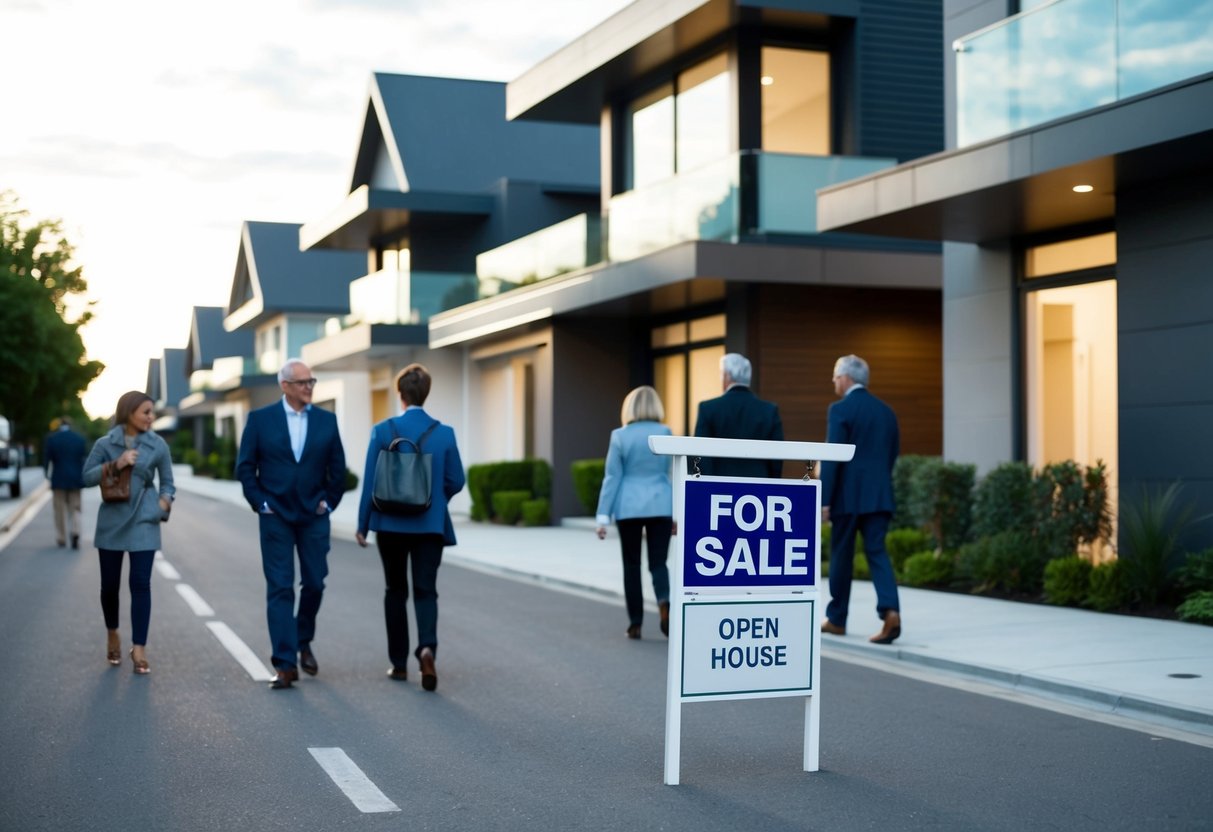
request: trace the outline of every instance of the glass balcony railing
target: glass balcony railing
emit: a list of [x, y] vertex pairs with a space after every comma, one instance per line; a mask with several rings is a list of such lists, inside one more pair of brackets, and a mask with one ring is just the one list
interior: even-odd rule
[[489, 297], [511, 289], [582, 269], [601, 261], [601, 218], [597, 215], [581, 214], [478, 255], [476, 265], [480, 297]]
[[818, 232], [816, 191], [820, 188], [843, 182], [895, 166], [898, 160], [892, 158], [837, 156], [811, 156], [757, 152], [757, 227], [753, 230], [758, 233], [779, 234], [812, 234]]
[[963, 147], [1213, 71], [1213, 3], [1184, 0], [1154, 0], [1150, 2], [1124, 2], [1120, 0], [1053, 0], [956, 41], [958, 106], [957, 143]]
[[[243, 377], [258, 375], [264, 373], [257, 359], [249, 357], [235, 356], [214, 359], [209, 375], [208, 389], [225, 389], [239, 383]], [[279, 366], [275, 366], [267, 372], [276, 373]]]
[[364, 324], [423, 324], [434, 314], [476, 300], [476, 275], [458, 273], [382, 270], [350, 282], [350, 301], [351, 313], [346, 320], [349, 325]]

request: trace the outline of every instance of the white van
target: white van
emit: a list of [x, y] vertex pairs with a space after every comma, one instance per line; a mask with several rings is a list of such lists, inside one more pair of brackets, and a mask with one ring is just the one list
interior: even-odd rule
[[19, 448], [12, 443], [11, 424], [7, 418], [0, 416], [0, 483], [8, 482], [10, 495], [13, 499], [19, 497], [21, 493], [20, 469], [21, 461], [21, 453]]

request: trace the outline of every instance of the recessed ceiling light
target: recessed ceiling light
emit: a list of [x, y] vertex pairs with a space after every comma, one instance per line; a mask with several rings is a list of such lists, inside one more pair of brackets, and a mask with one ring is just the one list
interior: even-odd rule
[[761, 84], [764, 86], [768, 86], [773, 85], [774, 81], [774, 77], [767, 75], [761, 76]]
[[1072, 190], [1077, 193], [1089, 193], [1093, 191], [1094, 187], [1088, 184], [1081, 184], [1073, 186]]

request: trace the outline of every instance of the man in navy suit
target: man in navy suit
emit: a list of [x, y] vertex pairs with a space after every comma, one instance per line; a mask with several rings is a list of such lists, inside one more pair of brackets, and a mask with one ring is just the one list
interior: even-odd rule
[[[263, 569], [267, 584], [267, 615], [276, 675], [270, 688], [287, 689], [298, 677], [297, 667], [314, 676], [319, 670], [311, 645], [327, 572], [327, 556], [330, 546], [330, 514], [344, 494], [346, 464], [335, 415], [310, 405], [316, 381], [306, 363], [292, 358], [277, 373], [284, 398], [250, 413], [241, 439], [236, 470], [246, 499], [259, 517]], [[294, 590], [294, 557], [297, 549], [301, 582], [298, 612], [296, 616]]]
[[72, 549], [78, 549], [81, 526], [81, 490], [84, 486], [82, 472], [87, 452], [85, 439], [79, 434], [72, 430], [69, 418], [64, 416], [57, 427], [45, 440], [43, 454], [44, 467], [53, 492], [54, 522], [58, 547], [64, 547], [69, 537]]
[[897, 587], [884, 540], [894, 509], [892, 470], [899, 452], [899, 429], [896, 416], [890, 407], [868, 391], [869, 367], [860, 357], [851, 354], [837, 359], [833, 375], [834, 388], [841, 399], [828, 409], [828, 442], [855, 444], [855, 457], [848, 463], [822, 462], [822, 521], [832, 523], [829, 578], [831, 597], [821, 631], [844, 636], [850, 598], [856, 531], [862, 533], [865, 553], [877, 596], [877, 613], [884, 623], [881, 632], [868, 639], [873, 643], [890, 644], [900, 636], [901, 624]]
[[[758, 398], [750, 389], [752, 370], [750, 361], [740, 354], [730, 353], [722, 357], [720, 363], [723, 395], [700, 403], [695, 428], [695, 436], [706, 437], [781, 441], [785, 438], [777, 405]], [[782, 461], [749, 459], [707, 458], [700, 460], [700, 472], [705, 475], [746, 477], [778, 478], [782, 471]]]

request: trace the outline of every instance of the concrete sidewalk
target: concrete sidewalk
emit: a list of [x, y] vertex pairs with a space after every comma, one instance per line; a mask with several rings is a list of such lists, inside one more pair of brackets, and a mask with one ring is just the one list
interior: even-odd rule
[[[824, 657], [857, 659], [890, 666], [929, 668], [1032, 694], [1063, 700], [1096, 711], [1155, 723], [1213, 737], [1213, 627], [901, 587], [902, 637], [892, 646], [870, 645], [866, 638], [879, 629], [871, 583], [855, 582], [848, 636], [822, 636]], [[444, 559], [451, 563], [578, 591], [622, 603], [622, 585], [617, 538], [598, 541], [590, 520], [560, 527], [512, 528], [455, 518], [458, 545], [447, 549]], [[188, 468], [174, 466], [178, 489], [246, 506], [238, 483], [193, 477]], [[358, 492], [350, 492], [333, 515], [333, 535], [352, 541], [356, 524]], [[646, 576], [644, 590], [650, 606], [655, 603]], [[652, 618], [646, 638], [660, 637]], [[621, 635], [626, 624], [621, 610]]]

